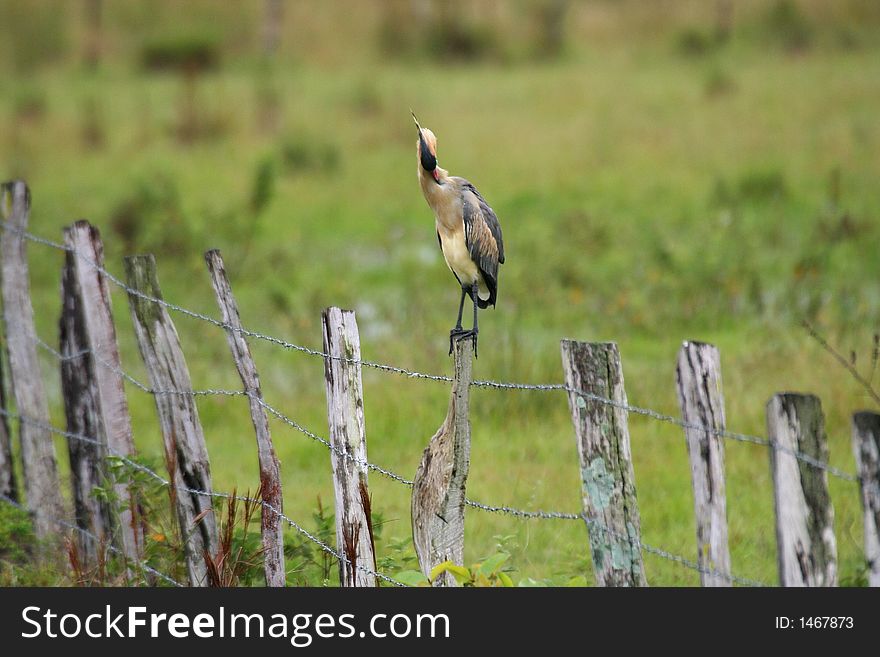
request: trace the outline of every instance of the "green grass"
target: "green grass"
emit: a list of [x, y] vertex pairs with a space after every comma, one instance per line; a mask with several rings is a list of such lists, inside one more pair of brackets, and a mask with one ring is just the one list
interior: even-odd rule
[[[498, 308], [483, 314], [476, 377], [527, 382], [560, 382], [560, 337], [619, 342], [630, 403], [678, 415], [673, 376], [676, 351], [684, 338], [711, 341], [721, 348], [728, 426], [735, 431], [764, 434], [764, 404], [775, 391], [804, 390], [820, 395], [826, 412], [832, 464], [853, 471], [848, 416], [870, 402], [862, 390], [797, 325], [806, 316], [864, 368], [880, 318], [878, 175], [880, 60], [877, 47], [836, 48], [823, 30], [815, 47], [792, 55], [763, 41], [746, 20], [729, 44], [702, 57], [684, 57], [674, 45], [681, 21], [642, 41], [572, 39], [564, 59], [552, 62], [509, 61], [441, 66], [425, 57], [411, 63], [378, 59], [365, 36], [348, 46], [361, 56], [338, 58], [339, 44], [287, 57], [271, 79], [284, 112], [279, 136], [260, 133], [256, 101], [265, 79], [254, 61], [234, 56], [198, 83], [198, 114], [215, 135], [182, 147], [173, 136], [182, 84], [173, 76], [139, 74], [132, 58], [121, 57], [93, 76], [63, 63], [33, 72], [29, 82], [10, 75], [0, 79], [0, 172], [26, 177], [33, 191], [32, 231], [58, 240], [61, 226], [85, 216], [103, 230], [109, 269], [120, 274], [125, 251], [155, 250], [165, 298], [200, 312], [218, 315], [201, 253], [221, 247], [246, 327], [319, 348], [321, 308], [331, 304], [357, 309], [364, 358], [434, 373], [448, 373], [447, 337], [459, 295], [436, 246], [432, 217], [418, 190], [411, 107], [438, 136], [440, 165], [475, 182], [502, 220], [508, 261], [501, 270]], [[473, 390], [470, 497], [487, 503], [571, 511], [580, 508], [578, 466], [566, 401], [561, 393]], [[691, 489], [683, 434], [677, 427], [631, 415], [632, 450], [645, 542], [693, 559], [695, 554]], [[409, 478], [446, 411], [446, 386], [364, 370], [369, 459]], [[562, 582], [590, 570], [584, 526], [580, 523], [523, 521], [468, 511], [466, 563], [494, 553], [497, 536], [505, 536], [518, 576]], [[768, 454], [760, 446], [726, 443], [730, 535], [734, 573], [767, 581], [775, 580], [775, 544]], [[316, 358], [252, 341], [267, 401], [323, 436], [327, 433], [322, 362]], [[257, 488], [256, 450], [244, 399], [209, 398], [198, 400], [217, 490]], [[279, 423], [272, 423], [284, 479], [285, 509], [294, 518], [309, 519], [317, 495], [332, 500], [329, 456], [325, 448]], [[240, 386], [221, 330], [175, 315], [196, 388]], [[831, 478], [842, 578], [855, 578], [864, 560], [857, 486]], [[38, 331], [56, 343], [60, 254], [32, 244], [28, 249]], [[386, 518], [385, 538], [409, 536], [409, 491], [375, 474], [370, 479], [374, 507]], [[161, 439], [151, 399], [128, 386], [137, 444], [145, 455], [159, 462]], [[112, 290], [124, 366], [144, 381], [124, 295]], [[697, 574], [654, 556], [645, 556], [651, 584], [696, 584]], [[98, 151], [81, 146], [82, 110], [90, 97], [98, 101], [106, 145]], [[259, 217], [250, 209], [256, 170], [268, 160], [278, 179]], [[43, 360], [55, 420], [63, 422], [57, 368]], [[16, 99], [42, 98], [42, 115], [16, 118]]]

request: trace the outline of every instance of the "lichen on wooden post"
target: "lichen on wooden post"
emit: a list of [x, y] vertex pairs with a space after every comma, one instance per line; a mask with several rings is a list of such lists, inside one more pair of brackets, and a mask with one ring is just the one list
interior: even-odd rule
[[205, 555], [216, 555], [218, 546], [216, 520], [212, 508], [212, 487], [208, 455], [203, 432], [194, 398], [191, 394], [192, 384], [177, 331], [166, 309], [152, 299], [162, 299], [153, 255], [125, 257], [127, 281], [131, 314], [140, 351], [153, 390], [165, 393], [173, 390], [175, 394], [154, 394], [163, 437], [166, 462], [171, 480], [181, 534], [185, 542], [187, 569], [191, 586], [207, 586]]
[[341, 586], [373, 587], [377, 585], [375, 574], [376, 564], [371, 513], [371, 500], [368, 487], [367, 455], [361, 371], [359, 335], [354, 311], [331, 307], [324, 310], [322, 317], [324, 352], [328, 355], [324, 360], [331, 448], [331, 460], [334, 482], [336, 538], [337, 551], [346, 558], [339, 560]]
[[872, 587], [880, 587], [880, 412], [862, 411], [854, 414], [852, 418], [852, 441], [860, 482], [861, 497], [864, 517], [864, 542], [865, 556], [868, 566], [868, 584]]
[[283, 509], [283, 500], [279, 464], [271, 437], [266, 409], [262, 403], [262, 395], [259, 376], [247, 341], [240, 330], [242, 326], [238, 309], [226, 272], [221, 254], [218, 250], [210, 250], [204, 254], [226, 331], [227, 340], [245, 391], [248, 395], [251, 417], [256, 437], [260, 475], [260, 490], [263, 503], [261, 510], [261, 530], [265, 578], [267, 586], [282, 587], [286, 584], [283, 532], [280, 515]]
[[692, 426], [684, 428], [690, 465], [696, 524], [698, 562], [701, 567], [700, 578], [703, 586], [731, 586], [726, 507], [724, 454], [723, 438], [718, 434], [693, 427], [704, 427], [717, 431], [725, 430], [724, 400], [721, 387], [720, 354], [714, 345], [690, 341], [683, 344], [679, 352], [676, 373], [678, 397], [684, 422]]
[[790, 393], [775, 394], [767, 404], [767, 428], [770, 441], [770, 459], [774, 490], [774, 504], [776, 516], [777, 558], [781, 586], [837, 586], [837, 553], [833, 525], [833, 509], [828, 491], [827, 471], [796, 457], [798, 451], [819, 462], [827, 462], [829, 455], [820, 399], [813, 395]]
[[25, 238], [23, 234], [27, 229], [30, 207], [30, 192], [23, 181], [4, 182], [0, 196], [0, 211], [6, 224], [0, 242], [0, 265], [2, 284], [3, 315], [12, 392], [20, 422], [19, 430], [25, 494], [28, 508], [32, 516], [36, 535], [47, 540], [57, 536], [57, 520], [66, 516], [60, 491], [47, 397], [39, 366], [33, 308], [31, 300]]
[[640, 520], [631, 459], [623, 373], [616, 343], [586, 343], [563, 339], [561, 346], [565, 383], [568, 389], [568, 401], [576, 436], [583, 488], [583, 504], [596, 579], [600, 586], [647, 586], [641, 553]]
[[[98, 230], [85, 221], [79, 221], [64, 229], [66, 252], [62, 283], [61, 352], [67, 358], [62, 364], [62, 378], [68, 431], [94, 437], [98, 444], [92, 445], [72, 438], [68, 441], [71, 464], [77, 522], [99, 537], [107, 537], [132, 564], [139, 564], [143, 559], [143, 521], [140, 515], [140, 504], [127, 480], [114, 480], [104, 461], [108, 455], [130, 459], [136, 453], [123, 381], [119, 373], [121, 366], [108, 283], [99, 268], [103, 268], [103, 245]], [[114, 510], [105, 502], [101, 503], [92, 493], [93, 487], [111, 483], [118, 506]]]
[[[470, 459], [471, 430], [469, 416], [469, 396], [472, 377], [473, 340], [461, 339], [454, 343], [453, 380], [446, 418], [425, 449], [414, 479], [411, 506], [412, 525], [414, 544], [421, 570], [428, 577], [435, 566], [449, 560], [457, 565], [464, 565], [464, 515], [466, 500], [466, 488]], [[456, 581], [449, 572], [443, 572], [434, 582], [434, 586], [457, 586]]]

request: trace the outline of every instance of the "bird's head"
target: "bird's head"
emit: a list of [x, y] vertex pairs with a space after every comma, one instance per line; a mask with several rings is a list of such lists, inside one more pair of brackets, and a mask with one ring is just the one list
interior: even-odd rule
[[431, 175], [436, 182], [440, 182], [437, 159], [436, 150], [437, 139], [433, 132], [429, 129], [421, 127], [415, 115], [411, 112], [418, 131], [418, 135], [417, 150], [421, 166], [427, 174]]

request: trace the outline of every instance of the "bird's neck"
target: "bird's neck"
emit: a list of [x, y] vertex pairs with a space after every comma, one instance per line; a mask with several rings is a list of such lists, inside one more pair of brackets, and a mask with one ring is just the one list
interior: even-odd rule
[[438, 166], [436, 169], [439, 180], [435, 180], [432, 175], [419, 166], [418, 170], [420, 186], [424, 196], [429, 205], [436, 211], [439, 204], [449, 195], [451, 189], [448, 172]]

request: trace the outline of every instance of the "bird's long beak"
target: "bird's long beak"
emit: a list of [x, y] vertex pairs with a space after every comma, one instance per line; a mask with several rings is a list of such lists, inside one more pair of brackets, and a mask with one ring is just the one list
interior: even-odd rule
[[411, 114], [415, 124], [419, 132], [420, 135], [422, 130], [418, 120], [415, 115], [411, 108]]

